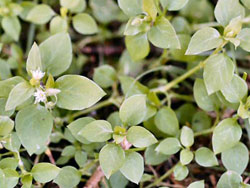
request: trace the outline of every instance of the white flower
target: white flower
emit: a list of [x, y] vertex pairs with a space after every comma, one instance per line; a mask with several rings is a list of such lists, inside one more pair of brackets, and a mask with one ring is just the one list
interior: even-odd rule
[[32, 78], [39, 81], [40, 80], [44, 77], [45, 73], [40, 70], [40, 68], [36, 69], [38, 70], [32, 71], [31, 69], [32, 77]]
[[45, 91], [47, 96], [54, 96], [61, 92], [61, 90], [53, 88], [47, 88], [49, 89], [45, 89], [47, 90]]
[[42, 102], [46, 102], [47, 98], [46, 97], [46, 93], [40, 89], [37, 89], [35, 93], [34, 92], [35, 100], [35, 104]]

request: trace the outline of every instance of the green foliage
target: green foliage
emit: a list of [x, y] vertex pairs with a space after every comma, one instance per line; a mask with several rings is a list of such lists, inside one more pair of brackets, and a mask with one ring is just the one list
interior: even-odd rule
[[1, 37], [0, 43], [0, 188], [8, 188], [59, 187], [63, 188], [86, 187], [108, 187], [112, 188], [139, 187], [147, 188], [169, 186], [173, 188], [178, 180], [181, 187], [200, 188], [214, 186], [221, 188], [245, 188], [250, 186], [247, 182], [249, 174], [250, 97], [248, 96], [249, 76], [250, 28], [249, 0], [111, 0], [66, 0], [26, 1], [0, 0]]

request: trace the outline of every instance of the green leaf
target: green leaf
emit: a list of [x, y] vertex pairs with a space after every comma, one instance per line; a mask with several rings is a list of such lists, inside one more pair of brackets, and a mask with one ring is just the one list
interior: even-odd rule
[[26, 67], [27, 72], [31, 74], [31, 71], [35, 71], [39, 69], [40, 70], [42, 71], [43, 70], [43, 66], [42, 65], [40, 52], [39, 48], [36, 43], [34, 43], [31, 48], [29, 52], [27, 60]]
[[39, 163], [34, 165], [31, 171], [31, 173], [35, 180], [41, 183], [46, 183], [56, 178], [60, 171], [60, 168], [52, 164], [48, 163]]
[[3, 172], [5, 176], [5, 184], [4, 188], [12, 188], [16, 186], [18, 182], [19, 178], [19, 175], [15, 170], [7, 168], [8, 169], [4, 169]]
[[17, 132], [12, 132], [12, 134], [10, 134], [6, 140], [6, 143], [4, 145], [5, 148], [13, 152], [19, 152], [19, 151], [21, 144], [19, 139], [16, 133]]
[[194, 89], [193, 87], [194, 93], [194, 97], [197, 104], [200, 108], [206, 111], [212, 111], [216, 109], [215, 98], [216, 100], [216, 95], [212, 94], [213, 95], [208, 95], [205, 84], [203, 80], [198, 78], [198, 79], [195, 80]]
[[221, 121], [216, 127], [213, 132], [212, 141], [213, 147], [213, 151], [217, 154], [221, 152], [225, 151], [231, 148], [237, 144], [240, 139], [242, 134], [242, 130], [240, 126], [235, 119], [231, 118], [229, 118]]
[[103, 120], [97, 120], [91, 122], [82, 128], [78, 134], [79, 135], [87, 139], [88, 141], [93, 142], [104, 142], [110, 139], [113, 133], [111, 124], [107, 121]]
[[174, 167], [174, 176], [176, 180], [180, 181], [186, 178], [189, 172], [188, 168], [187, 167], [182, 165], [180, 163], [178, 164]]
[[160, 0], [160, 2], [164, 9], [166, 9], [172, 11], [176, 11], [182, 9], [188, 2], [188, 0]]
[[112, 175], [109, 180], [109, 182], [112, 188], [113, 187], [126, 188], [126, 187], [129, 182], [122, 174], [120, 171], [118, 171]]
[[222, 162], [224, 166], [225, 166], [227, 170], [231, 170], [240, 174], [242, 174], [247, 167], [249, 160], [249, 156], [248, 149], [243, 143], [239, 142], [233, 147], [223, 152], [222, 153]]
[[129, 180], [134, 183], [138, 184], [140, 181], [142, 177], [144, 170], [144, 162], [143, 158], [139, 153], [135, 152], [127, 152], [126, 154], [125, 161], [123, 165], [120, 170], [123, 175]]
[[43, 67], [46, 71], [54, 76], [57, 76], [61, 74], [66, 71], [69, 67], [71, 63], [72, 59], [72, 46], [71, 42], [70, 37], [68, 34], [64, 33], [60, 33], [50, 37], [39, 45], [42, 61], [45, 67]]
[[176, 114], [178, 118], [180, 124], [185, 124], [188, 123], [186, 122], [191, 123], [193, 115], [194, 115], [197, 109], [196, 108], [193, 104], [189, 103], [185, 103], [179, 107], [176, 112]]
[[54, 180], [54, 182], [60, 186], [60, 188], [71, 188], [76, 187], [79, 183], [81, 179], [81, 173], [75, 168], [71, 166], [66, 166], [62, 168], [58, 175]]
[[150, 46], [147, 38], [147, 34], [145, 33], [141, 33], [134, 36], [127, 36], [125, 37], [125, 41], [126, 47], [132, 59], [132, 60], [136, 61], [140, 60], [144, 58], [148, 55], [150, 50]]
[[192, 129], [186, 126], [184, 126], [183, 128], [182, 126], [180, 139], [183, 146], [187, 147], [191, 147], [193, 145], [194, 141], [194, 134]]
[[148, 37], [150, 42], [157, 47], [162, 48], [180, 49], [180, 43], [175, 31], [173, 27], [169, 21], [164, 17], [158, 17], [155, 22], [153, 26], [148, 33]]
[[70, 8], [70, 12], [75, 13], [79, 13], [83, 12], [86, 8], [86, 1], [84, 0], [79, 0], [79, 2], [76, 7]]
[[[38, 5], [37, 5], [33, 8], [32, 8], [28, 14], [26, 19], [31, 22], [37, 24], [46, 24], [52, 17], [55, 13], [50, 7], [51, 6], [49, 6], [45, 4], [40, 4]], [[61, 40], [56, 41], [58, 42]]]
[[130, 125], [130, 126], [139, 124], [143, 121], [145, 116], [146, 116], [147, 111], [146, 102], [146, 97], [147, 96], [138, 94], [139, 95], [134, 95], [126, 99], [122, 104], [120, 108], [119, 114], [121, 121], [127, 124], [125, 125]]
[[57, 106], [61, 108], [72, 110], [82, 110], [91, 106], [98, 102], [105, 94], [105, 92], [95, 83], [89, 79], [85, 77], [77, 75], [64, 75], [56, 80], [55, 85], [56, 83], [56, 88], [61, 90], [61, 92], [56, 96], [58, 97]]
[[183, 149], [180, 153], [180, 161], [182, 165], [187, 165], [188, 164], [193, 160], [194, 156], [193, 152], [187, 149]]
[[75, 152], [76, 152], [76, 148], [74, 146], [70, 145], [68, 146], [66, 146], [62, 151], [61, 156], [67, 156], [71, 157], [74, 156]]
[[13, 121], [7, 116], [0, 116], [0, 136], [6, 136], [13, 130], [14, 126], [14, 121]]
[[140, 33], [144, 33], [150, 30], [151, 26], [150, 28], [150, 23], [146, 21], [145, 22], [146, 16], [144, 15], [137, 15], [139, 16], [131, 17], [127, 23], [125, 28], [124, 35], [135, 35]]
[[240, 16], [244, 19], [245, 13], [244, 7], [239, 3], [239, 0], [219, 0], [217, 4], [216, 5], [214, 13], [217, 21], [218, 22], [223, 26], [225, 26], [229, 24], [229, 23], [232, 19], [237, 17]]
[[206, 27], [197, 31], [192, 37], [187, 49], [186, 54], [187, 55], [196, 55], [218, 47], [219, 46], [223, 43], [223, 39], [221, 37], [219, 32], [215, 29], [210, 27]]
[[10, 168], [11, 169], [15, 170], [17, 168], [18, 164], [18, 159], [14, 158], [6, 157], [8, 158], [4, 158], [0, 160], [0, 169]]
[[68, 24], [66, 19], [61, 17], [62, 16], [55, 16], [50, 22], [50, 31], [53, 35], [58, 33], [62, 32], [66, 33], [68, 29]]
[[80, 1], [81, 0], [69, 0], [71, 1], [67, 0], [60, 0], [60, 4], [61, 6], [66, 8], [69, 9], [76, 8], [78, 5]]
[[218, 164], [218, 163], [217, 159], [215, 155], [210, 149], [205, 147], [203, 147], [199, 148], [196, 152], [195, 150], [195, 161], [201, 166], [206, 167], [217, 166]]
[[170, 138], [167, 138], [160, 142], [160, 144], [156, 147], [155, 151], [158, 152], [160, 152], [166, 155], [171, 155], [176, 153], [181, 149], [181, 145], [178, 139], [176, 138], [168, 137]]
[[21, 25], [17, 17], [15, 16], [5, 16], [4, 18], [3, 16], [2, 22], [3, 23], [1, 23], [4, 30], [7, 35], [8, 35], [16, 41], [18, 41], [20, 35], [21, 29]]
[[163, 132], [169, 135], [174, 136], [178, 133], [179, 129], [179, 125], [178, 120], [175, 113], [171, 108], [167, 107], [162, 107], [157, 113], [154, 120], [156, 127]]
[[47, 142], [51, 133], [53, 125], [53, 119], [51, 115], [44, 107], [40, 106], [29, 106], [19, 111], [16, 117], [16, 127], [17, 134], [22, 144], [28, 152], [30, 156], [31, 155], [39, 150], [46, 145]]
[[195, 113], [192, 120], [192, 130], [195, 132], [197, 132], [208, 129], [211, 127], [212, 123], [210, 116], [208, 116], [205, 112], [201, 111], [200, 111], [196, 113]]
[[121, 147], [122, 146], [117, 145], [112, 143], [113, 144], [108, 144], [104, 146], [101, 150], [99, 154], [99, 159], [101, 168], [106, 177], [109, 179], [112, 174], [113, 174], [120, 169], [123, 165], [125, 161], [125, 153]]
[[187, 188], [205, 188], [205, 185], [204, 180], [200, 180], [202, 181], [197, 181], [190, 184]]
[[231, 171], [228, 171], [223, 174], [222, 175], [219, 180], [217, 186], [217, 188], [230, 188], [228, 187], [236, 188], [241, 187], [241, 185], [242, 179], [240, 175], [235, 172]]
[[132, 144], [134, 146], [139, 148], [146, 147], [147, 147], [153, 144], [157, 143], [157, 139], [155, 138], [153, 134], [146, 129], [142, 127], [138, 126], [133, 126], [128, 130], [127, 134], [127, 138], [128, 142]]
[[13, 109], [9, 111], [5, 111], [5, 107], [7, 100], [6, 98], [0, 98], [0, 116], [6, 116], [11, 117], [9, 116], [13, 115], [14, 111], [16, 110], [14, 109]]
[[73, 136], [80, 142], [86, 144], [90, 143], [89, 142], [89, 141], [84, 138], [80, 135], [78, 134], [80, 131], [82, 129], [88, 124], [94, 121], [95, 121], [95, 119], [90, 117], [83, 117], [85, 118], [80, 118], [74, 121], [68, 125], [68, 127]]
[[222, 93], [226, 99], [227, 100], [232, 103], [238, 103], [247, 95], [248, 89], [246, 82], [240, 77], [239, 76], [235, 74], [232, 79], [230, 83], [226, 84], [221, 90]]
[[222, 89], [226, 84], [230, 83], [233, 77], [235, 67], [233, 62], [226, 54], [222, 53], [223, 54], [219, 54], [211, 56], [207, 61], [204, 68], [204, 72], [203, 75], [208, 94], [210, 95], [211, 94]]
[[82, 151], [76, 151], [74, 158], [79, 167], [82, 167], [80, 168], [84, 167], [85, 164], [87, 160], [87, 153]]
[[240, 41], [240, 47], [244, 49], [245, 51], [250, 52], [250, 28], [243, 28], [237, 36], [237, 39], [241, 40]]
[[8, 98], [9, 94], [14, 87], [18, 84], [25, 81], [24, 80], [22, 77], [16, 76], [2, 81], [0, 81], [0, 91], [1, 89], [0, 95], [1, 99], [2, 97], [4, 98]]
[[21, 180], [22, 183], [22, 185], [23, 183], [22, 188], [31, 188], [32, 184], [32, 176], [29, 174], [25, 175], [24, 175]]
[[82, 14], [78, 14], [73, 17], [73, 26], [76, 31], [82, 34], [94, 34], [98, 32], [98, 28], [96, 23], [94, 19], [88, 14], [84, 13], [80, 13]]
[[156, 2], [153, 0], [142, 0], [142, 4], [143, 2], [142, 7], [143, 11], [147, 13], [154, 21], [157, 15], [157, 11]]
[[100, 66], [94, 70], [93, 80], [100, 86], [103, 88], [107, 88], [112, 86], [115, 82], [117, 78], [115, 69], [112, 66], [108, 65], [103, 65], [101, 66]]
[[18, 106], [25, 102], [26, 101], [33, 95], [35, 90], [29, 83], [25, 82], [20, 82], [22, 83], [17, 84], [11, 91], [9, 95], [8, 99], [6, 103], [5, 110], [8, 111], [14, 109]]
[[141, 13], [142, 13], [142, 0], [118, 0], [118, 4], [119, 6], [126, 15], [131, 16], [135, 16]]
[[145, 155], [145, 163], [149, 165], [156, 165], [160, 164], [168, 159], [170, 157], [167, 155], [165, 155], [159, 152], [155, 151], [155, 149], [157, 146], [157, 144], [153, 144], [155, 145], [152, 145], [146, 148]]

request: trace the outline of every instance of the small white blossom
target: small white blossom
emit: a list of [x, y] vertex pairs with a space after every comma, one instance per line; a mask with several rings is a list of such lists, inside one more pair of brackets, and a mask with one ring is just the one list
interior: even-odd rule
[[53, 88], [47, 88], [49, 89], [45, 89], [47, 90], [45, 91], [47, 96], [54, 96], [61, 92], [61, 90]]
[[35, 93], [34, 92], [35, 100], [35, 104], [42, 102], [46, 102], [47, 98], [46, 97], [46, 93], [40, 89], [37, 89]]
[[44, 77], [45, 73], [40, 70], [40, 68], [36, 69], [38, 70], [32, 71], [31, 70], [32, 76], [32, 78], [39, 81], [40, 80]]

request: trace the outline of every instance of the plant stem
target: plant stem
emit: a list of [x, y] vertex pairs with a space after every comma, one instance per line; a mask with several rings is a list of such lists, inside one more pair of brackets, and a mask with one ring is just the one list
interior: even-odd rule
[[214, 128], [213, 126], [212, 128], [206, 129], [202, 131], [194, 133], [194, 136], [197, 137], [203, 135], [209, 134], [213, 132]]
[[146, 188], [150, 188], [156, 186], [166, 178], [172, 174], [174, 169], [176, 165], [175, 165], [164, 174], [159, 178], [157, 179], [152, 183], [147, 186], [146, 187]]
[[203, 61], [202, 61], [196, 66], [191, 69], [179, 77], [173, 80], [164, 86], [159, 87], [151, 90], [154, 92], [157, 93], [164, 93], [176, 85], [189, 77], [198, 71], [205, 66], [206, 63], [210, 56], [211, 57], [213, 55], [218, 54], [222, 49], [228, 42], [229, 41], [224, 41], [220, 46], [216, 48], [212, 54]]

